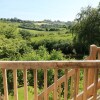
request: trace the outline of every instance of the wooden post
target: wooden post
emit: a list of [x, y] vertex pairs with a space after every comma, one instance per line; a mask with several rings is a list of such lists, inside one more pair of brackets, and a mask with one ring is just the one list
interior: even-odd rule
[[[89, 60], [95, 60], [96, 59], [97, 51], [98, 50], [96, 45], [91, 45], [90, 48], [90, 53], [88, 61]], [[94, 77], [93, 79], [94, 75], [94, 69], [89, 69], [88, 72], [88, 86], [90, 86], [94, 81]]]

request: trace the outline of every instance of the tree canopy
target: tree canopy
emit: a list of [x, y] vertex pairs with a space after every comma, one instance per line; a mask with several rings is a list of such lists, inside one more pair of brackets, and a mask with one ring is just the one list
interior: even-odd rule
[[76, 33], [74, 40], [74, 43], [78, 46], [80, 46], [80, 49], [82, 46], [82, 49], [79, 50], [84, 50], [83, 47], [86, 49], [89, 45], [94, 44], [98, 45], [99, 47], [100, 43], [100, 2], [97, 8], [92, 8], [94, 7], [89, 6], [85, 8], [82, 8], [81, 12], [77, 14], [77, 18], [75, 20], [75, 24], [72, 29], [73, 29], [73, 32]]

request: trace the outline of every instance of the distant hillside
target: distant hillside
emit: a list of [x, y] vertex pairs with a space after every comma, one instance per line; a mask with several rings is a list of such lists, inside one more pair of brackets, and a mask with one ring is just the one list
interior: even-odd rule
[[13, 18], [0, 18], [1, 21], [5, 21], [14, 22], [20, 22], [21, 23], [26, 22], [27, 23], [28, 22], [33, 23], [39, 25], [43, 24], [56, 25], [67, 25], [68, 26], [73, 24], [73, 22], [69, 21], [66, 22], [57, 20], [57, 21], [48, 20], [38, 21], [25, 20], [19, 19], [15, 17]]

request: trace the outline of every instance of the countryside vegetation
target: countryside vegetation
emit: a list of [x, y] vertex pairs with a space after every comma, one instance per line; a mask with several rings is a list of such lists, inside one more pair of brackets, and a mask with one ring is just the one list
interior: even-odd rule
[[[95, 8], [94, 8], [90, 6], [81, 9], [80, 13], [78, 13], [76, 18], [74, 21], [70, 22], [71, 21], [66, 22], [58, 21], [45, 20], [41, 21], [37, 21], [23, 20], [16, 18], [0, 18], [0, 60], [13, 61], [19, 61], [17, 60], [25, 61], [29, 61], [48, 60], [56, 60], [83, 59], [83, 57], [87, 55], [89, 51], [89, 47], [91, 44], [95, 44], [100, 47], [100, 4]], [[14, 99], [13, 98], [13, 79], [12, 72], [13, 71], [9, 70], [7, 72], [8, 82], [9, 94], [10, 100]], [[28, 70], [28, 76], [29, 96], [31, 99], [31, 95], [35, 93], [34, 92], [31, 87], [31, 85], [32, 87], [34, 82], [33, 77], [33, 72], [32, 70]], [[18, 79], [19, 94], [23, 93], [23, 72], [19, 70], [18, 71], [17, 75], [20, 76]], [[43, 70], [38, 70], [38, 85], [39, 91], [40, 93], [43, 87]], [[48, 86], [53, 83], [54, 71], [50, 69], [48, 71]], [[3, 93], [2, 72], [0, 69], [0, 91], [2, 95]], [[59, 77], [63, 75], [64, 73], [65, 72], [59, 70]], [[18, 96], [23, 97], [23, 94]]]

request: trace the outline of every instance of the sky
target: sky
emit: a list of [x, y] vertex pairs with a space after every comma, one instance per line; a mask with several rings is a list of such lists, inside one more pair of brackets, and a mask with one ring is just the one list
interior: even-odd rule
[[46, 19], [52, 20], [55, 21], [53, 20], [68, 21], [73, 21], [75, 18], [77, 14], [78, 13], [79, 13], [82, 7], [87, 7], [89, 5], [93, 7], [97, 7], [100, 1], [100, 0], [0, 0], [0, 18], [12, 18], [16, 17], [20, 19], [27, 20], [33, 20], [38, 21]]

